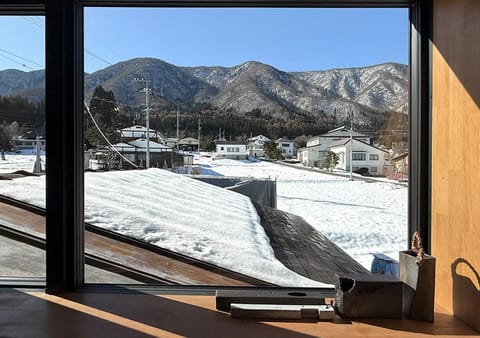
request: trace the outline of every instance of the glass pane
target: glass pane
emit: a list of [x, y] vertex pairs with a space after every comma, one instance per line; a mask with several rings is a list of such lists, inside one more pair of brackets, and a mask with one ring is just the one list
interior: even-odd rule
[[45, 221], [44, 217], [45, 197], [46, 155], [45, 120], [45, 73], [44, 69], [45, 41], [44, 17], [36, 16], [0, 16], [0, 33], [2, 37], [0, 45], [0, 277], [45, 277]]
[[408, 145], [408, 15], [407, 9], [350, 9], [202, 8], [165, 9], [87, 8], [85, 14], [85, 91], [86, 98], [85, 128], [85, 216], [88, 234], [95, 232], [96, 240], [86, 240], [86, 254], [98, 256], [122, 267], [119, 273], [143, 283], [233, 285], [320, 286], [333, 283], [335, 273], [369, 271], [375, 254], [383, 267], [390, 264], [385, 255], [398, 259], [398, 252], [407, 246]]

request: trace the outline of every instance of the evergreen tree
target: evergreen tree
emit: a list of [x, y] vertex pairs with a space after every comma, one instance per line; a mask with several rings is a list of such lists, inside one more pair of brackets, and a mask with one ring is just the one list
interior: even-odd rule
[[12, 128], [11, 128], [14, 123], [18, 128], [18, 124], [15, 122], [10, 125], [4, 121], [0, 126], [0, 158], [1, 160], [5, 160], [5, 153], [6, 151], [10, 151], [12, 147], [11, 138], [12, 140]]
[[212, 137], [210, 136], [204, 136], [201, 141], [202, 145], [202, 149], [208, 152], [211, 152], [216, 150], [216, 145]]
[[[120, 114], [113, 91], [107, 91], [101, 86], [97, 86], [94, 90], [89, 106], [90, 112], [94, 118], [99, 128], [104, 134], [110, 142], [115, 142], [118, 136], [115, 132], [120, 128], [125, 127], [128, 122], [128, 118], [126, 115]], [[98, 131], [90, 117], [91, 116], [86, 116], [86, 131], [85, 135], [88, 146], [93, 146], [98, 147], [103, 146], [107, 143]]]
[[337, 154], [331, 151], [328, 151], [326, 157], [324, 164], [324, 168], [331, 171], [338, 163], [339, 158]]
[[280, 150], [279, 148], [278, 150], [276, 143], [273, 141], [269, 141], [264, 144], [264, 153], [267, 158], [272, 159], [282, 159], [282, 154]]

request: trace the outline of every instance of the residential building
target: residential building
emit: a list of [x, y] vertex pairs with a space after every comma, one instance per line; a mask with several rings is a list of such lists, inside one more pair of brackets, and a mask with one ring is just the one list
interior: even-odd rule
[[393, 171], [390, 176], [391, 178], [403, 181], [408, 180], [409, 165], [409, 161], [408, 152], [406, 152], [392, 157], [391, 161], [393, 167]]
[[180, 139], [178, 143], [179, 149], [185, 151], [198, 151], [198, 147], [199, 145], [198, 140], [197, 138], [189, 137], [185, 137], [187, 138]]
[[[178, 160], [183, 156], [177, 156], [172, 147], [152, 141], [149, 142], [150, 162], [150, 166], [162, 168], [165, 167], [172, 167], [182, 165]], [[146, 139], [140, 138], [142, 139], [136, 139], [131, 141], [114, 144], [113, 147], [121, 154], [130, 161], [140, 167], [144, 167], [146, 159]], [[128, 164], [121, 158], [119, 157], [120, 167], [128, 166]]]
[[215, 140], [216, 146], [215, 159], [234, 159], [238, 160], [243, 159], [248, 159], [248, 155], [247, 148], [245, 142], [241, 141], [237, 141]]
[[258, 157], [263, 157], [264, 155], [264, 144], [270, 140], [269, 138], [263, 135], [259, 135], [248, 139], [248, 145], [247, 145], [249, 156], [257, 158]]
[[[329, 149], [331, 151], [338, 155], [338, 163], [335, 168], [350, 172], [350, 164], [352, 167], [352, 172], [364, 172], [374, 176], [382, 176], [387, 172], [389, 172], [390, 163], [386, 161], [386, 156], [388, 156], [388, 152], [384, 150], [359, 140], [355, 139], [345, 138], [331, 143]], [[352, 149], [351, 160], [352, 165], [350, 163], [350, 152]]]
[[287, 138], [280, 138], [275, 141], [276, 145], [277, 143], [277, 148], [280, 149], [283, 157], [288, 159], [289, 158], [295, 157], [297, 154], [296, 145], [295, 147], [296, 142], [294, 140], [290, 140]]
[[[117, 131], [120, 135], [121, 142], [126, 142], [137, 139], [141, 138], [145, 139], [147, 132], [147, 128], [143, 126], [139, 125], [135, 125], [125, 128], [121, 129]], [[159, 143], [164, 143], [165, 139], [161, 133], [157, 131], [150, 128], [149, 131], [150, 139], [155, 141]]]
[[[325, 161], [327, 152], [330, 146], [334, 142], [339, 141], [350, 137], [350, 130], [344, 127], [332, 130], [318, 136], [311, 138], [307, 141], [306, 147], [301, 148], [298, 150], [299, 154], [298, 158], [304, 166], [315, 167], [322, 167]], [[370, 144], [372, 139], [367, 135], [358, 132], [352, 131], [352, 137], [363, 142]]]

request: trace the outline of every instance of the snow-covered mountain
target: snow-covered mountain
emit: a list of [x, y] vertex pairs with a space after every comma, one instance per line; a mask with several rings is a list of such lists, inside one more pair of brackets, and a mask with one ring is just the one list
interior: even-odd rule
[[[304, 112], [314, 114], [323, 114], [344, 119], [351, 110], [355, 113], [356, 124], [367, 123], [380, 113], [395, 112], [408, 113], [408, 66], [394, 63], [388, 63], [368, 67], [299, 72], [285, 72], [268, 65], [254, 61], [250, 61], [234, 67], [181, 67], [153, 58], [137, 58], [121, 62], [85, 76], [85, 92], [88, 99], [96, 85], [101, 85], [108, 90], [113, 90], [118, 102], [130, 105], [142, 104], [143, 97], [137, 94], [142, 85], [134, 80], [139, 77], [148, 78], [151, 82], [153, 104], [162, 105], [180, 100], [185, 104], [208, 103], [222, 110], [227, 110], [241, 115], [254, 110], [259, 110], [264, 114], [272, 114], [279, 117], [287, 117], [291, 113]], [[0, 72], [0, 95], [22, 95], [36, 100], [44, 85], [44, 71], [28, 72], [8, 70]]]

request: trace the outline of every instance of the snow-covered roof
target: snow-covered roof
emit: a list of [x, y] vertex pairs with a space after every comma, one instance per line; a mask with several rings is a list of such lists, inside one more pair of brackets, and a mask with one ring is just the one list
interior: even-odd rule
[[407, 152], [400, 154], [396, 155], [390, 159], [393, 161], [395, 161], [400, 160], [408, 156], [408, 152]]
[[119, 149], [126, 149], [124, 148], [133, 149], [131, 150], [135, 149], [135, 147], [127, 143], [117, 143], [112, 146], [118, 150]]
[[198, 141], [198, 139], [191, 137], [185, 137], [187, 138], [180, 139], [179, 143], [182, 144], [192, 144], [192, 143], [196, 144]]
[[[130, 237], [134, 237], [173, 251], [273, 283], [284, 286], [309, 286], [326, 287], [323, 283], [313, 281], [291, 271], [276, 258], [268, 237], [260, 223], [260, 219], [253, 204], [249, 198], [238, 193], [161, 169], [152, 168], [145, 170], [132, 170], [101, 173], [85, 173], [85, 221]], [[36, 176], [13, 180], [5, 184], [0, 185], [0, 193], [40, 206], [45, 208], [45, 176]], [[189, 200], [188, 207], [184, 205]]]
[[335, 141], [330, 144], [330, 148], [336, 147], [339, 146], [346, 145], [350, 140], [349, 138], [345, 138], [340, 140]]
[[[329, 147], [330, 148], [338, 147], [339, 146], [343, 146], [349, 143], [350, 142], [350, 138], [345, 138], [340, 140], [332, 142]], [[375, 146], [373, 146], [367, 143], [357, 139], [353, 139], [354, 142], [360, 143], [369, 147], [383, 152], [388, 153], [388, 151], [384, 149], [379, 148]]]
[[252, 137], [247, 140], [249, 141], [264, 140], [266, 141], [271, 139], [269, 139], [269, 138], [263, 135], [259, 135]]
[[[350, 130], [346, 128], [339, 130], [336, 129], [328, 132], [324, 134], [322, 134], [318, 136], [319, 138], [326, 137], [349, 137], [350, 135]], [[354, 131], [352, 131], [352, 137], [358, 138], [361, 137], [370, 137], [370, 136]]]
[[[162, 151], [172, 150], [172, 147], [155, 142], [150, 140], [149, 145], [149, 150], [153, 152], [164, 150]], [[146, 139], [137, 139], [129, 142], [127, 143], [130, 145], [134, 147], [139, 151], [146, 151]]]
[[[135, 126], [128, 127], [121, 129], [120, 130], [120, 131], [125, 132], [133, 132], [131, 131], [140, 132], [146, 132], [147, 130], [148, 129], [144, 126], [138, 125], [133, 125]], [[158, 132], [155, 130], [150, 128], [149, 131], [152, 132]]]
[[278, 143], [280, 142], [291, 143], [295, 143], [295, 141], [293, 140], [288, 139], [288, 138], [283, 137], [278, 139], [274, 142]]

